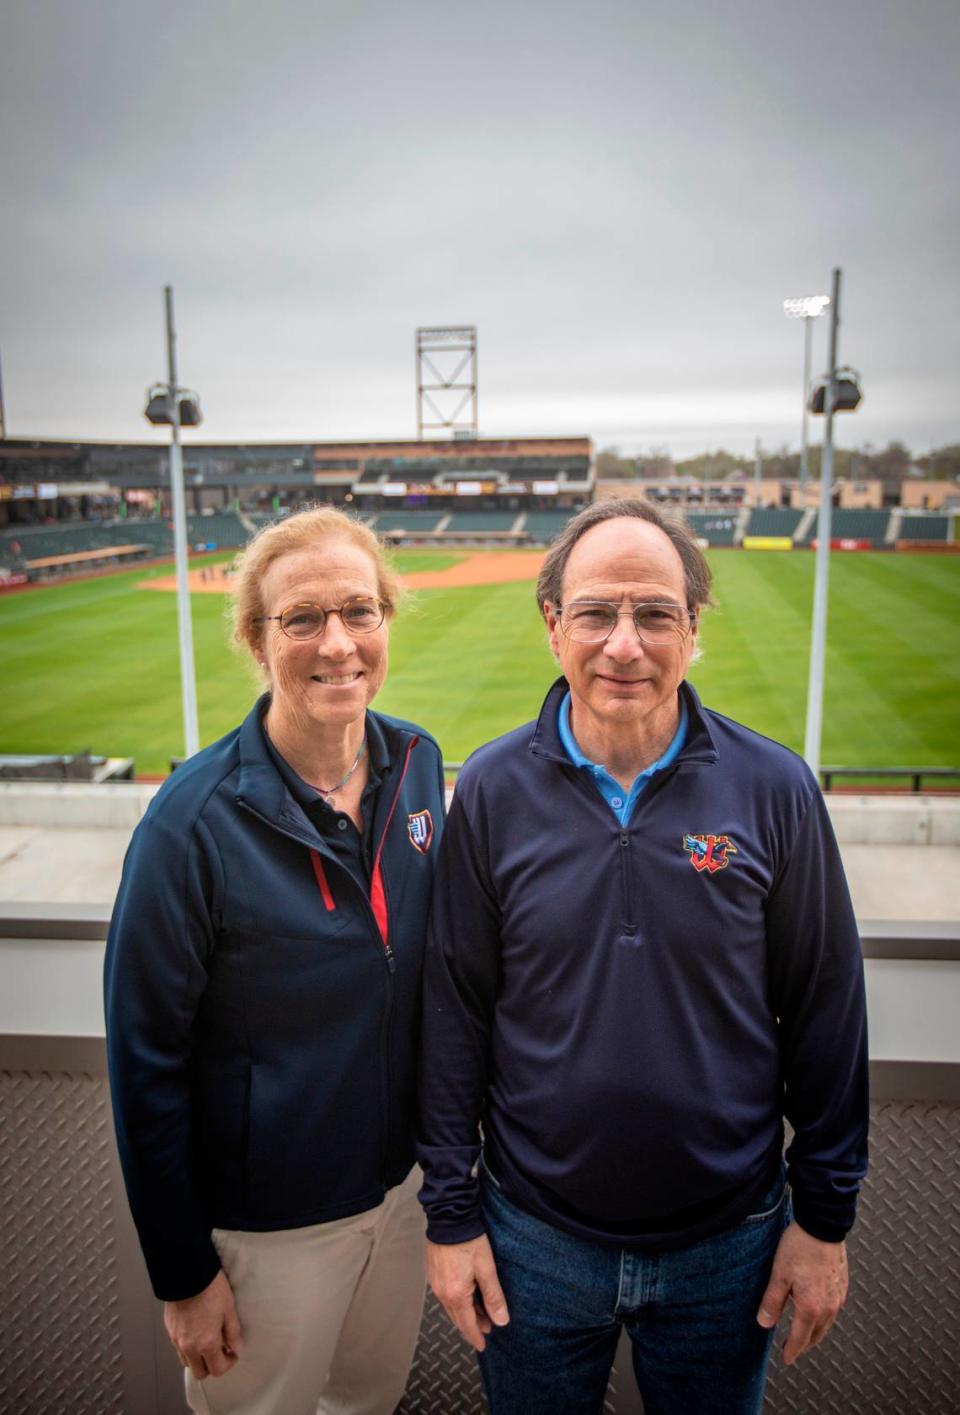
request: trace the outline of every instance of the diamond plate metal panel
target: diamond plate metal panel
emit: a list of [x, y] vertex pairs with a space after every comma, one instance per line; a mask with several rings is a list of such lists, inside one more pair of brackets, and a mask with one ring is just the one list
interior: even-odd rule
[[[105, 1080], [85, 1075], [0, 1071], [0, 1273], [0, 1415], [139, 1415], [124, 1407], [117, 1244], [110, 1195], [110, 1144]], [[874, 1106], [872, 1169], [850, 1245], [852, 1289], [847, 1307], [824, 1346], [789, 1371], [772, 1362], [765, 1415], [958, 1415], [960, 1378], [955, 1325], [960, 1267], [959, 1105], [895, 1101]], [[486, 1408], [474, 1357], [430, 1298], [408, 1390], [397, 1415], [480, 1415]], [[628, 1362], [612, 1377], [604, 1415], [625, 1415], [638, 1407]]]
[[117, 1300], [109, 1187], [109, 1140], [105, 1084], [101, 1079], [80, 1075], [2, 1072], [0, 1076], [0, 1273], [0, 1415], [124, 1415]]
[[[839, 1322], [822, 1347], [788, 1369], [773, 1355], [764, 1415], [957, 1415], [960, 1410], [960, 1361], [958, 1357], [956, 1315], [960, 1293], [960, 1105], [896, 1101], [873, 1106], [871, 1174], [863, 1192], [858, 1222], [850, 1240], [851, 1294]], [[482, 1415], [486, 1406], [473, 1354], [454, 1332], [439, 1306], [429, 1297], [411, 1380], [397, 1415]], [[604, 1407], [605, 1415], [618, 1415], [639, 1405], [628, 1362], [611, 1381]]]
[[788, 1370], [773, 1356], [764, 1415], [957, 1415], [960, 1405], [957, 1311], [960, 1294], [960, 1105], [897, 1101], [872, 1107], [871, 1172], [863, 1191], [857, 1224], [849, 1240], [851, 1290], [847, 1305], [823, 1346]]
[[486, 1409], [478, 1368], [472, 1351], [451, 1324], [435, 1298], [428, 1292], [416, 1355], [404, 1398], [397, 1410], [397, 1415], [471, 1415]]

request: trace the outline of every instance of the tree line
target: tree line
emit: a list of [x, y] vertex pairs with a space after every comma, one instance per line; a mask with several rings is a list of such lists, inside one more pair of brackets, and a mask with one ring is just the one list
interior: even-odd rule
[[[617, 447], [609, 447], [596, 454], [596, 473], [599, 478], [663, 480], [673, 477], [690, 477], [706, 481], [725, 480], [739, 473], [753, 477], [755, 470], [755, 457], [721, 450], [706, 452], [681, 460], [674, 460], [665, 447], [634, 455], [622, 454]], [[857, 449], [834, 448], [834, 478], [856, 481], [876, 480], [899, 481], [911, 475], [939, 480], [960, 478], [960, 443], [940, 447], [923, 456], [915, 457], [901, 441], [891, 441], [884, 449], [878, 449], [869, 444]], [[761, 451], [761, 476], [768, 479], [794, 480], [800, 477], [800, 453], [785, 446], [776, 451]], [[822, 449], [819, 444], [808, 447], [808, 476], [819, 480]]]

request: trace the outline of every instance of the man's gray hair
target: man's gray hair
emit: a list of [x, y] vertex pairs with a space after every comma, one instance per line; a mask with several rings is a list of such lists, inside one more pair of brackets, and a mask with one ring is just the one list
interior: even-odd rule
[[687, 607], [693, 613], [712, 603], [711, 592], [712, 575], [705, 557], [685, 522], [664, 513], [645, 499], [633, 497], [620, 497], [592, 503], [568, 521], [548, 551], [537, 580], [537, 601], [542, 615], [546, 601], [555, 606], [562, 603], [562, 586], [567, 561], [576, 542], [592, 527], [612, 519], [631, 517], [646, 521], [663, 531], [679, 554], [684, 572]]

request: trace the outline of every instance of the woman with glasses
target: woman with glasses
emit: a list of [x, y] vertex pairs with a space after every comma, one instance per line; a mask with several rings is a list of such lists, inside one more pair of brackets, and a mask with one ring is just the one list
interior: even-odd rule
[[419, 1324], [423, 1295], [423, 1226], [413, 1165], [414, 1051], [425, 921], [445, 796], [438, 744], [420, 729], [369, 709], [386, 675], [389, 631], [399, 585], [371, 530], [332, 508], [305, 511], [259, 532], [240, 559], [234, 599], [234, 631], [263, 673], [267, 690], [238, 728], [179, 768], [155, 798], [131, 842], [109, 934], [105, 979], [109, 1064], [118, 1139], [129, 1199], [155, 1292], [164, 1301], [166, 1329], [186, 1372], [187, 1399], [193, 1411], [273, 1415], [389, 1415], [403, 1394]]

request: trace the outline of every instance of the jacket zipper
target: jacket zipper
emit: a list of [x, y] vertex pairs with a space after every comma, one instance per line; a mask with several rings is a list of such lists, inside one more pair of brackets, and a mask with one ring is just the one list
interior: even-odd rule
[[[381, 938], [387, 967], [386, 994], [381, 1032], [380, 1062], [383, 1112], [383, 1142], [381, 1162], [381, 1176], [385, 1189], [387, 1180], [386, 1170], [390, 1136], [388, 1041], [392, 1017], [393, 975], [396, 970], [396, 958], [389, 941], [389, 923], [381, 860], [384, 843], [393, 818], [409, 765], [412, 751], [419, 741], [419, 736], [414, 736], [408, 744], [401, 773], [376, 852], [371, 878], [370, 897], [366, 901], [373, 921]], [[318, 887], [328, 913], [337, 907], [328, 883], [321, 853], [301, 836], [286, 830], [262, 816], [245, 803], [240, 803], [254, 815], [282, 833], [308, 847]]]

